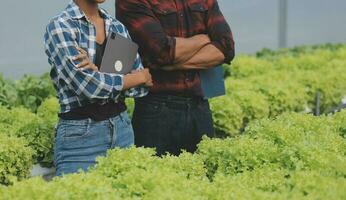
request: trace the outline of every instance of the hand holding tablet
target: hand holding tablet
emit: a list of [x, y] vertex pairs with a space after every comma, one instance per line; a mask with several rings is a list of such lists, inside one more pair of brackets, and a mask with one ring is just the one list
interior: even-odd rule
[[132, 71], [135, 60], [137, 56], [138, 49], [138, 45], [129, 39], [124, 37], [117, 33], [113, 32], [109, 33], [105, 50], [101, 64], [100, 71], [106, 73], [127, 74]]

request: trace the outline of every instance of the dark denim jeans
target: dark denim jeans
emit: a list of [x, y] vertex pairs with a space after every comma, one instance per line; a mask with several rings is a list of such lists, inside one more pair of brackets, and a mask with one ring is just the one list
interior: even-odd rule
[[56, 169], [56, 175], [59, 176], [63, 174], [75, 173], [79, 170], [86, 171], [90, 167], [96, 164], [96, 157], [106, 155], [107, 150], [115, 148], [125, 148], [134, 144], [134, 136], [131, 122], [126, 111], [115, 117], [104, 121], [94, 121], [90, 119], [82, 120], [60, 120], [57, 127], [54, 150], [54, 162]]
[[159, 156], [167, 152], [174, 155], [179, 155], [183, 149], [189, 152], [194, 152], [203, 135], [206, 135], [210, 137], [214, 137], [214, 132], [212, 116], [208, 101], [201, 98], [190, 98], [167, 95], [149, 95], [143, 98], [136, 99], [135, 104], [135, 108], [132, 121], [135, 135], [135, 142], [136, 146], [155, 147]]

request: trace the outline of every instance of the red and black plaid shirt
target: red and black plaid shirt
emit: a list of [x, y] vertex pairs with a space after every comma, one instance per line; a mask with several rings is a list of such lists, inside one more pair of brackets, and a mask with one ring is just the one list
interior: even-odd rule
[[[148, 67], [155, 66], [164, 66], [174, 64], [175, 56], [175, 37], [182, 37], [187, 38], [199, 34], [208, 34], [211, 39], [213, 44], [225, 55], [225, 63], [230, 63], [234, 56], [234, 43], [232, 33], [230, 28], [219, 8], [217, 0], [117, 0], [116, 11], [117, 17], [128, 29], [132, 38], [139, 46], [139, 51], [142, 57], [144, 66]], [[161, 70], [157, 70], [151, 69], [154, 85], [151, 89], [151, 93], [158, 93], [173, 94], [193, 96], [202, 96], [199, 76], [197, 70], [183, 71], [172, 71], [168, 72]]]

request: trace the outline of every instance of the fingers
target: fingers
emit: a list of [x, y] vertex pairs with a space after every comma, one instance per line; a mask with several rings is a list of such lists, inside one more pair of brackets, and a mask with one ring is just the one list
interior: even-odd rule
[[145, 86], [148, 87], [152, 87], [153, 86], [153, 82], [151, 81], [149, 81], [145, 83]]
[[92, 63], [84, 63], [84, 62], [80, 64], [82, 65], [77, 67], [82, 70], [90, 69], [94, 71], [98, 71], [98, 67]]
[[96, 65], [92, 64], [90, 67], [90, 69], [92, 69], [94, 71], [98, 71], [98, 67]]
[[84, 60], [77, 65], [78, 68], [89, 69], [91, 69], [95, 71], [98, 71], [98, 67], [94, 64], [88, 59], [86, 60]]
[[88, 55], [87, 51], [86, 51], [83, 49], [79, 47], [77, 47], [77, 50], [82, 54]]
[[75, 62], [77, 60], [81, 62], [76, 66], [80, 69], [84, 69], [82, 70], [88, 69], [92, 69], [94, 71], [98, 71], [98, 67], [89, 59], [87, 51], [79, 47], [76, 47], [80, 54], [72, 58]]
[[153, 86], [153, 82], [151, 74], [149, 73], [149, 69], [147, 72], [147, 81], [145, 85], [148, 87], [152, 87]]
[[80, 54], [74, 57], [73, 60], [83, 60], [88, 59], [88, 53], [83, 49], [79, 47], [77, 47], [77, 49], [80, 53]]
[[145, 78], [145, 81], [144, 86], [148, 87], [152, 87], [153, 85], [152, 77], [150, 73], [148, 68], [145, 68], [139, 71], [134, 72], [137, 73], [139, 72], [143, 74]]
[[139, 73], [141, 71], [139, 70], [133, 70], [129, 73], [134, 74]]
[[84, 54], [80, 54], [74, 57], [73, 58], [74, 61], [79, 60], [84, 60], [88, 59], [87, 55]]
[[87, 60], [84, 60], [77, 65], [78, 68], [83, 68], [91, 64], [89, 60], [85, 59]]

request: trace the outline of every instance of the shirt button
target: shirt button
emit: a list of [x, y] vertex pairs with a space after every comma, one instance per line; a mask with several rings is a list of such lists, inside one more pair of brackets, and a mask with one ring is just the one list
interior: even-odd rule
[[183, 17], [183, 14], [180, 14], [180, 17]]

